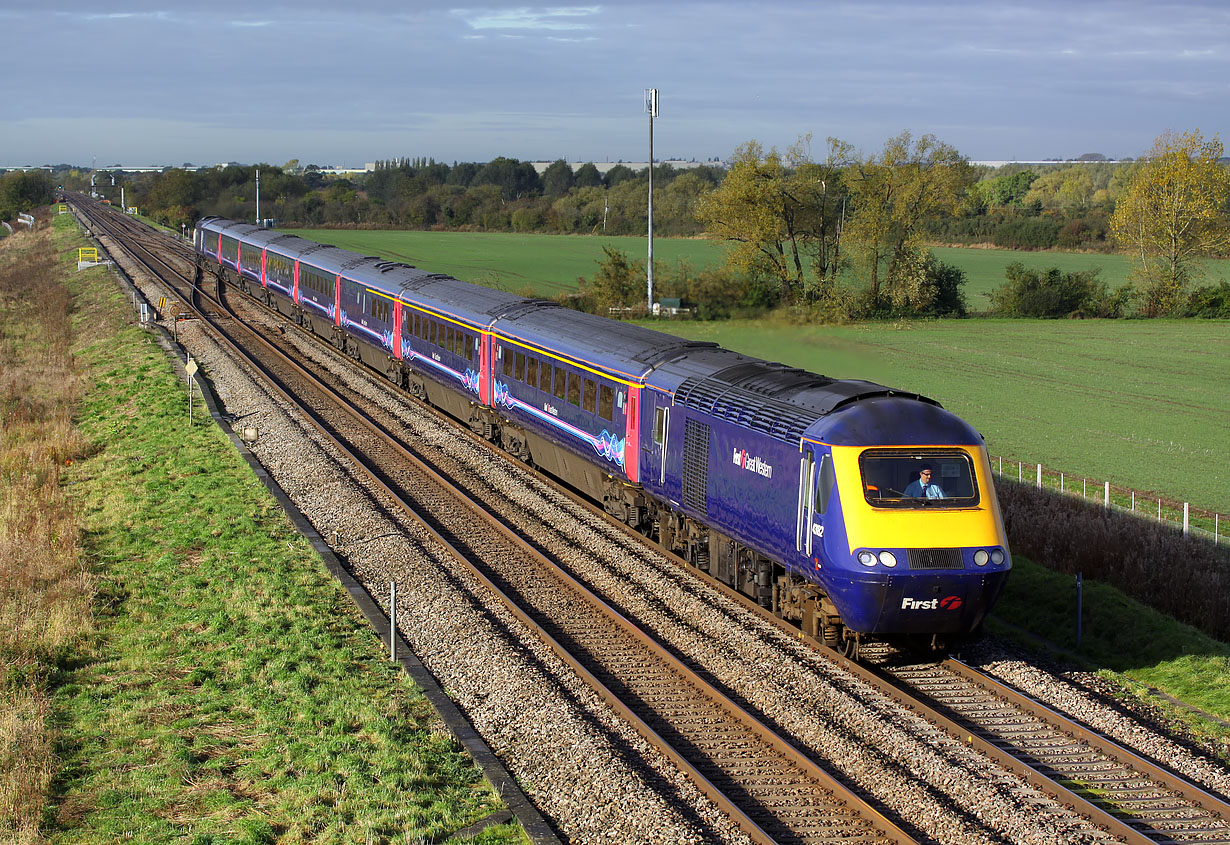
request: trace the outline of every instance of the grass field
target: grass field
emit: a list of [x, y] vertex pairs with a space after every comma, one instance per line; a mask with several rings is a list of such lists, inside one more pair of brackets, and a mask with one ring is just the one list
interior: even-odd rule
[[[632, 260], [646, 260], [647, 244], [646, 238], [623, 237], [403, 231], [290, 230], [301, 236], [365, 254], [391, 258], [435, 272], [446, 273], [460, 279], [517, 293], [530, 292], [535, 296], [552, 297], [577, 289], [577, 278], [593, 276], [604, 257], [603, 246], [625, 252]], [[722, 262], [725, 248], [715, 242], [699, 239], [654, 239], [655, 262], [673, 266], [683, 259], [699, 269]]]
[[796, 326], [767, 321], [691, 322], [654, 323], [654, 327], [836, 377], [861, 378], [930, 396], [978, 427], [993, 455], [1035, 462], [1100, 481], [1157, 493], [1225, 514], [1230, 510], [1230, 443], [1226, 422], [1230, 417], [1230, 327], [1223, 321], [1047, 321], [986, 319], [844, 326]]
[[[625, 237], [402, 231], [287, 230], [295, 234], [362, 253], [392, 258], [469, 281], [516, 292], [533, 291], [534, 295], [551, 297], [576, 288], [577, 277], [591, 277], [604, 255], [603, 246], [623, 251], [631, 258], [644, 261], [648, 247], [645, 238]], [[1028, 268], [1041, 270], [1056, 266], [1067, 272], [1101, 268], [1101, 277], [1112, 290], [1129, 281], [1131, 261], [1124, 255], [1051, 252], [1020, 252], [1008, 250], [937, 247], [933, 249], [938, 259], [961, 268], [966, 274], [965, 293], [970, 310], [981, 312], [990, 308], [989, 292], [1004, 283], [1004, 267], [1017, 260]], [[726, 248], [721, 242], [699, 239], [654, 238], [655, 263], [671, 267], [683, 259], [698, 269], [722, 263]], [[1209, 262], [1207, 283], [1230, 279], [1230, 261]]]

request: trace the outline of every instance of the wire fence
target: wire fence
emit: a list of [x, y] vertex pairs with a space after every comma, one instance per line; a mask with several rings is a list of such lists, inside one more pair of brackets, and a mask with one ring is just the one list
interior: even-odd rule
[[1002, 456], [991, 460], [997, 475], [1025, 484], [1033, 484], [1039, 489], [1047, 489], [1101, 503], [1105, 507], [1171, 526], [1185, 535], [1205, 538], [1216, 544], [1220, 542], [1226, 530], [1221, 514], [1163, 498], [1141, 493], [1132, 489], [1113, 485], [1108, 481], [1098, 481], [1045, 468], [1040, 464], [1025, 463], [1017, 460], [1005, 460]]

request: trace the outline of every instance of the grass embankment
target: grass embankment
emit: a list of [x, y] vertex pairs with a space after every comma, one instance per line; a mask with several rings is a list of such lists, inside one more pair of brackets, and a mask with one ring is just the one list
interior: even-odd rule
[[[131, 311], [106, 269], [72, 272], [66, 262], [80, 237], [63, 216], [53, 234], [28, 234], [56, 251], [72, 300], [72, 352], [85, 390], [76, 409], [79, 433], [62, 436], [71, 447], [15, 449], [38, 459], [22, 476], [19, 458], [5, 457], [5, 536], [56, 538], [42, 556], [59, 564], [61, 575], [34, 576], [2, 554], [5, 602], [6, 713], [42, 730], [41, 750], [29, 766], [6, 751], [3, 761], [7, 783], [31, 783], [25, 803], [4, 807], [9, 834], [34, 842], [36, 828], [53, 841], [356, 841], [441, 839], [491, 813], [498, 800], [456, 743], [441, 727], [420, 692], [385, 658], [377, 640], [338, 585], [208, 417], [187, 425], [187, 395], [160, 349], [132, 323]], [[28, 530], [68, 504], [46, 504], [24, 491], [43, 487], [69, 494], [81, 530]], [[46, 321], [20, 329], [28, 311], [8, 306], [3, 323], [5, 334], [45, 342]], [[504, 826], [481, 834], [480, 841], [521, 841], [519, 831]], [[12, 687], [41, 690], [41, 702], [15, 699]], [[14, 399], [37, 394], [27, 387], [6, 394], [6, 425]], [[26, 350], [30, 372], [39, 372], [43, 358]], [[12, 654], [32, 653], [15, 676]], [[17, 383], [13, 366], [6, 360], [5, 383]], [[6, 341], [6, 350], [38, 348]], [[42, 780], [25, 774], [32, 764]]]
[[64, 661], [93, 634], [94, 577], [87, 571], [79, 544], [80, 524], [60, 482], [63, 468], [87, 449], [71, 421], [81, 382], [72, 364], [68, 326], [70, 296], [60, 281], [56, 258], [47, 236], [24, 233], [0, 242], [0, 840], [35, 843], [49, 785], [56, 768], [51, 686]]

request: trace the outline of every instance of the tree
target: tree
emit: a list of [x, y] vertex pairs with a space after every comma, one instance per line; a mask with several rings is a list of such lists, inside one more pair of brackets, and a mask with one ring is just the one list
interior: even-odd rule
[[531, 163], [503, 157], [498, 157], [482, 167], [474, 177], [471, 186], [493, 185], [498, 186], [504, 201], [539, 193], [541, 189], [541, 182], [535, 169]]
[[1145, 315], [1154, 316], [1175, 312], [1184, 304], [1184, 287], [1202, 271], [1197, 258], [1230, 249], [1230, 232], [1223, 213], [1230, 198], [1230, 170], [1218, 161], [1225, 150], [1217, 135], [1206, 141], [1198, 131], [1186, 133], [1167, 132], [1158, 137], [1118, 202], [1110, 224], [1116, 241], [1134, 252], [1137, 263], [1135, 275], [1142, 284]]
[[857, 162], [846, 181], [855, 207], [842, 237], [856, 250], [869, 280], [867, 292], [868, 305], [873, 311], [885, 306], [882, 284], [887, 287], [889, 301], [901, 298], [892, 288], [907, 284], [915, 270], [915, 254], [921, 246], [920, 226], [926, 218], [945, 213], [955, 213], [973, 177], [968, 161], [954, 148], [939, 141], [933, 135], [924, 135], [915, 142], [908, 131], [888, 140], [880, 155]]
[[549, 165], [543, 173], [541, 179], [544, 195], [551, 197], [559, 197], [569, 192], [575, 184], [575, 177], [571, 166], [562, 158]]
[[580, 167], [574, 174], [575, 185], [578, 187], [600, 187], [604, 184], [602, 177], [597, 168], [592, 162], [587, 162]]
[[799, 139], [784, 158], [774, 149], [766, 153], [757, 141], [749, 141], [734, 152], [728, 173], [719, 186], [701, 198], [694, 214], [708, 230], [735, 244], [727, 258], [728, 266], [751, 275], [768, 274], [781, 283], [791, 301], [800, 299], [808, 270], [812, 268], [821, 279], [830, 278], [836, 266], [828, 246], [836, 240], [837, 227], [831, 204], [838, 196], [836, 170], [848, 148], [836, 139], [830, 139], [830, 157], [824, 166], [809, 160], [810, 136]]
[[599, 270], [592, 280], [582, 280], [582, 292], [590, 296], [599, 313], [603, 312], [612, 307], [627, 307], [639, 302], [643, 302], [644, 288], [643, 281], [647, 276], [644, 262], [630, 260], [624, 252], [604, 246], [603, 250], [607, 258], [599, 264]]

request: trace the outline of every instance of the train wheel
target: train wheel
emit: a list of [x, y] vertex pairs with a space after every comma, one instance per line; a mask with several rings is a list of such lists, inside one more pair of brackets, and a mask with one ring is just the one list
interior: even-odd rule
[[843, 651], [844, 655], [849, 659], [857, 662], [860, 658], [861, 648], [861, 642], [857, 632], [851, 632], [846, 628]]

